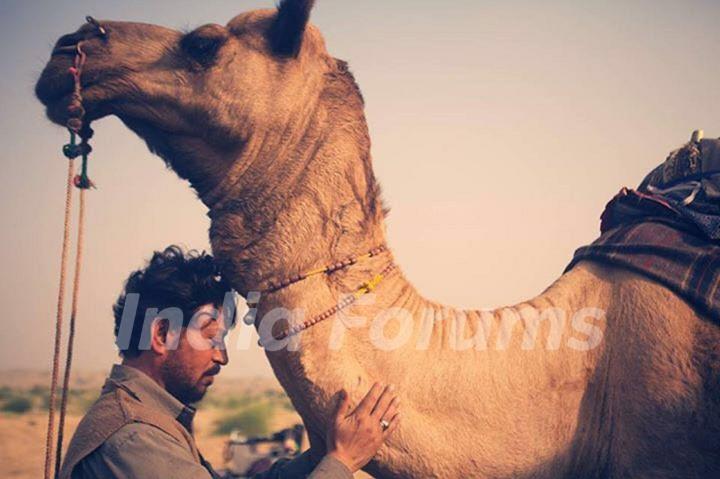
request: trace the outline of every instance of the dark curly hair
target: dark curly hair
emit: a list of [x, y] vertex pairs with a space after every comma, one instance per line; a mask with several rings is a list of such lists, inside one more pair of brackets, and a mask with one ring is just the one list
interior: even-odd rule
[[[136, 357], [141, 353], [140, 343], [143, 333], [146, 311], [150, 308], [156, 308], [160, 312], [167, 308], [178, 308], [182, 313], [183, 328], [188, 325], [197, 309], [206, 304], [211, 304], [218, 308], [223, 307], [225, 294], [232, 291], [231, 287], [221, 275], [211, 255], [193, 250], [184, 253], [180, 246], [172, 245], [161, 251], [156, 251], [145, 268], [132, 272], [125, 283], [124, 289], [113, 307], [115, 324], [114, 331], [120, 355], [124, 357]], [[127, 306], [132, 309], [128, 296], [133, 294], [132, 303], [137, 299], [137, 307], [133, 311], [125, 311]], [[233, 308], [232, 317], [226, 319], [232, 327], [235, 321]], [[129, 321], [132, 321], [132, 331], [127, 330]], [[122, 338], [118, 337], [123, 326]]]

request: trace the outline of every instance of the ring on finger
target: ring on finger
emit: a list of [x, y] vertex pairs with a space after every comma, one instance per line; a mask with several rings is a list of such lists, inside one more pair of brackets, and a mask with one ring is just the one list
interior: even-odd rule
[[382, 427], [383, 431], [387, 430], [390, 426], [390, 423], [386, 420], [384, 419], [380, 421], [381, 429]]

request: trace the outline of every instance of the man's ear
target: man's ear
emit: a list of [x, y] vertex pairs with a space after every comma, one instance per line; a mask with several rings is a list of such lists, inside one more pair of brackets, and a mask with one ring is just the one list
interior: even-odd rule
[[274, 53], [283, 56], [296, 57], [299, 53], [303, 37], [309, 18], [310, 12], [314, 4], [314, 0], [281, 0], [277, 10], [277, 14], [269, 33], [269, 40]]
[[150, 346], [152, 351], [159, 355], [167, 354], [169, 351], [177, 348], [179, 337], [179, 331], [173, 331], [170, 325], [170, 321], [166, 318], [158, 317], [153, 320], [151, 328]]

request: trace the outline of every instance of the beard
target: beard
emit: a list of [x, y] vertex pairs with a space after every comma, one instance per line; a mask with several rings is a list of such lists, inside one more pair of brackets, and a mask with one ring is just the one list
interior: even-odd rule
[[161, 372], [166, 390], [184, 404], [189, 405], [199, 402], [205, 395], [209, 385], [202, 380], [210, 374], [217, 373], [214, 370], [198, 372], [192, 371], [184, 362], [175, 360], [175, 355], [171, 355], [163, 364], [161, 368]]

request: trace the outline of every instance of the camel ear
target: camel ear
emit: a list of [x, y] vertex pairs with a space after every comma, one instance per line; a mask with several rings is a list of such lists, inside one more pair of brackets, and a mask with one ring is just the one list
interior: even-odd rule
[[299, 52], [302, 42], [304, 32], [307, 25], [310, 13], [315, 0], [281, 0], [276, 17], [270, 31], [270, 42], [273, 50], [277, 55], [295, 57]]

